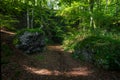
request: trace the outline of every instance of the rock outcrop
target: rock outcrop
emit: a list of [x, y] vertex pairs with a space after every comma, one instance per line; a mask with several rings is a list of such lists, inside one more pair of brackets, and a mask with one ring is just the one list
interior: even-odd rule
[[18, 39], [18, 44], [16, 44], [16, 47], [21, 50], [25, 52], [26, 53], [31, 53], [42, 52], [44, 50], [45, 46], [45, 37], [43, 33], [36, 32], [32, 32], [26, 31], [25, 32], [17, 37]]

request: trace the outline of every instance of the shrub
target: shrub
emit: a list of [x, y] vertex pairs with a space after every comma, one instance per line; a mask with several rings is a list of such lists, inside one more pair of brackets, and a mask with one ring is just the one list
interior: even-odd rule
[[[74, 46], [75, 52], [77, 49], [77, 51], [81, 50], [85, 50], [87, 51], [92, 58], [92, 60], [96, 66], [97, 65], [99, 67], [101, 67], [105, 69], [115, 70], [119, 70], [118, 69], [120, 70], [120, 59], [119, 60], [120, 56], [120, 41], [116, 40], [106, 37], [95, 36], [92, 36], [88, 37], [81, 41], [77, 43], [75, 47]], [[82, 52], [78, 54], [75, 53], [74, 55], [77, 55], [79, 59], [81, 56], [84, 57], [84, 55], [81, 55]], [[91, 54], [92, 52], [92, 55], [90, 55]]]

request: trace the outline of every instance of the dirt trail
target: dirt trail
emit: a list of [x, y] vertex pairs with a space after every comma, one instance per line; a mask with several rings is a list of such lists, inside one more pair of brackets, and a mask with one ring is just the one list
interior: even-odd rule
[[[11, 48], [13, 50], [14, 54], [11, 58], [10, 56], [10, 63], [6, 64], [1, 66], [2, 79], [5, 80], [120, 80], [120, 76], [119, 75], [120, 73], [112, 71], [104, 71], [99, 69], [99, 70], [97, 69], [93, 66], [91, 64], [79, 61], [76, 60], [71, 57], [71, 53], [69, 52], [64, 52], [61, 46], [62, 45], [53, 45], [47, 46], [47, 48], [45, 52], [41, 53], [39, 53], [31, 55], [26, 55], [22, 52], [15, 48], [12, 44], [8, 44]], [[36, 58], [34, 57], [38, 57], [40, 56], [44, 57], [43, 58], [39, 60]], [[4, 35], [5, 39], [7, 35], [8, 36], [10, 35], [2, 34], [2, 38]], [[5, 40], [4, 38], [3, 40]]]

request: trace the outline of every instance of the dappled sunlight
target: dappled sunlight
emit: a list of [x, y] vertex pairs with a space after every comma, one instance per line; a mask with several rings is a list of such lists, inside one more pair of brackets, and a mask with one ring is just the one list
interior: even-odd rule
[[[48, 51], [46, 57], [45, 55], [45, 59], [42, 61], [47, 63], [40, 64], [40, 65], [39, 67], [32, 66], [25, 64], [23, 66], [25, 70], [33, 74], [39, 75], [43, 76], [41, 75], [52, 76], [59, 76], [63, 75], [61, 76], [67, 76], [65, 77], [70, 76], [88, 76], [92, 75], [93, 71], [94, 70], [90, 70], [88, 66], [81, 66], [83, 65], [79, 63], [74, 60], [70, 57], [70, 52], [64, 52], [64, 49], [63, 51], [62, 46], [58, 45], [52, 45], [47, 46]], [[45, 65], [43, 66], [45, 67], [41, 66], [42, 65]]]
[[71, 71], [67, 72], [67, 75], [76, 76], [81, 76], [79, 75], [86, 76], [87, 76], [93, 73], [94, 72], [90, 70], [89, 71], [87, 67], [80, 67], [78, 68], [73, 68]]
[[[63, 45], [51, 45], [53, 46], [50, 45], [46, 47], [48, 48], [47, 49], [51, 51], [58, 51], [65, 52], [62, 46]], [[69, 50], [70, 51], [66, 51], [66, 52], [71, 53], [73, 52]]]
[[32, 67], [31, 67], [24, 65], [22, 65], [26, 68], [24, 69], [32, 73], [34, 73], [40, 75], [60, 75], [62, 73], [56, 70], [51, 70], [43, 68], [44, 69], [40, 69]]
[[57, 51], [63, 51], [65, 50], [61, 48], [63, 47], [59, 45], [53, 45], [51, 46], [47, 46], [48, 50]]
[[89, 70], [85, 67], [74, 68], [69, 71], [65, 71], [53, 70], [48, 69], [44, 68], [41, 69], [32, 67], [25, 65], [23, 65], [25, 69], [26, 70], [31, 73], [33, 73], [39, 75], [48, 75], [61, 76], [59, 75], [68, 76], [88, 76], [92, 74], [94, 72], [90, 70]]

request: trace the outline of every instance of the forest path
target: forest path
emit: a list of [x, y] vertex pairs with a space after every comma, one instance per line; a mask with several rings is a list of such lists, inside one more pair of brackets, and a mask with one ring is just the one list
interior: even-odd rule
[[[76, 60], [71, 57], [72, 52], [66, 52], [62, 49], [61, 45], [51, 45], [47, 46], [47, 47], [46, 51], [42, 53], [38, 53], [30, 55], [22, 54], [24, 53], [14, 47], [10, 42], [8, 43], [7, 42], [3, 44], [5, 44], [9, 45], [12, 50], [14, 53], [14, 55], [10, 57], [10, 63], [6, 64], [1, 66], [2, 78], [4, 80], [39, 80], [120, 80], [120, 78], [119, 73], [113, 72], [114, 71], [110, 72], [96, 69], [94, 66], [91, 65], [91, 64], [79, 61]], [[9, 33], [2, 33], [3, 43], [9, 35], [7, 34]]]

